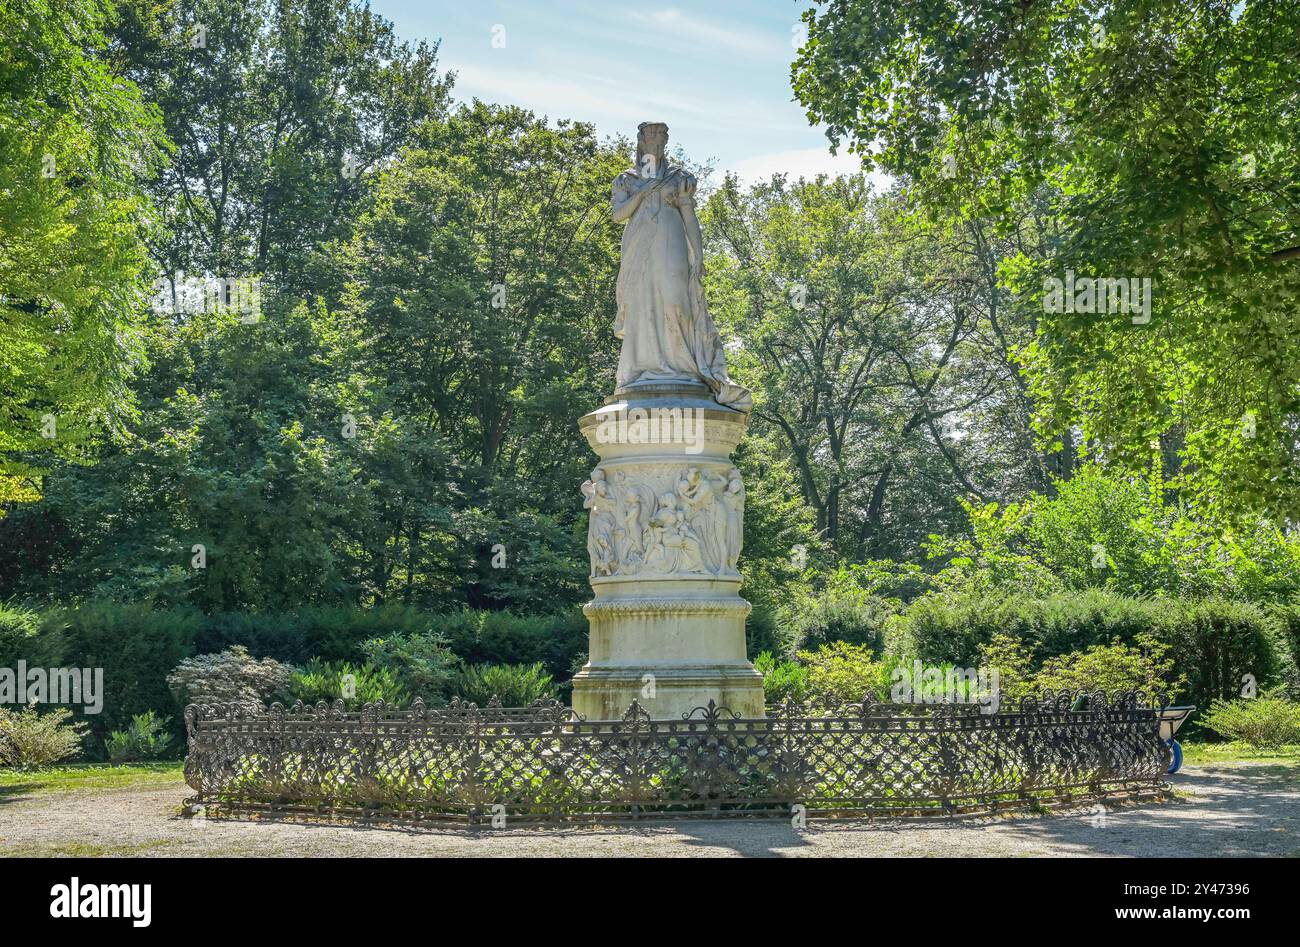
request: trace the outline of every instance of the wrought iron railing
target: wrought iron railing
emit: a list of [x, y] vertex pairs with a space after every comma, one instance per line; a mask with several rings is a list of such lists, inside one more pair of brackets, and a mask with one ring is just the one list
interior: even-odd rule
[[1128, 693], [1111, 700], [1102, 694], [1027, 700], [1014, 712], [985, 714], [978, 705], [857, 704], [828, 707], [786, 704], [763, 718], [742, 719], [710, 704], [677, 721], [654, 720], [635, 703], [621, 720], [586, 721], [555, 701], [518, 709], [455, 703], [447, 708], [388, 709], [381, 703], [346, 713], [341, 702], [249, 712], [237, 707], [188, 706], [185, 713], [188, 733], [187, 782], [197, 793], [186, 804], [207, 812], [265, 810], [328, 816], [491, 822], [602, 820], [652, 817], [806, 815], [942, 815], [1067, 804], [1116, 796], [1139, 798], [1163, 793], [1171, 752], [1157, 732], [1161, 703]]

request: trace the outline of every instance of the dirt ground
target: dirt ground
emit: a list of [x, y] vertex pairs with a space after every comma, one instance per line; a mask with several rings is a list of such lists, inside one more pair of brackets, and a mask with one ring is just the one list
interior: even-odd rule
[[1228, 763], [1191, 766], [1172, 778], [1176, 797], [1166, 802], [1112, 808], [1103, 813], [1088, 808], [1044, 816], [1027, 815], [975, 821], [811, 822], [802, 831], [777, 821], [678, 822], [597, 828], [407, 829], [338, 826], [284, 821], [189, 820], [178, 815], [189, 789], [182, 784], [130, 789], [25, 792], [19, 785], [0, 795], [0, 855], [167, 856], [557, 856], [1234, 856], [1300, 856], [1300, 768], [1288, 764]]

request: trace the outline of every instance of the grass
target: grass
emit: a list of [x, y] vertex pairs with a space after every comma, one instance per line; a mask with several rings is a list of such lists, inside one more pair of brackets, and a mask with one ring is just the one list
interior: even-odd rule
[[1300, 744], [1292, 744], [1276, 750], [1267, 750], [1256, 748], [1241, 742], [1214, 743], [1194, 742], [1182, 744], [1185, 765], [1237, 762], [1300, 763]]
[[7, 848], [4, 852], [4, 857], [72, 857], [89, 858], [112, 857], [129, 857], [156, 854], [163, 850], [181, 845], [181, 840], [173, 839], [160, 839], [147, 842], [117, 845], [108, 845], [71, 841], [49, 844], [36, 844]]
[[133, 788], [173, 785], [183, 782], [183, 760], [116, 765], [104, 763], [67, 764], [31, 771], [0, 769], [0, 796], [59, 791], [73, 791]]

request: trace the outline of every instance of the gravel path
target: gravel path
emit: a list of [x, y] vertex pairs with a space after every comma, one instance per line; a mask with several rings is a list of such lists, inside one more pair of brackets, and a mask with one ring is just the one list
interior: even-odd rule
[[1262, 763], [1196, 765], [1173, 777], [1176, 798], [1169, 802], [1112, 808], [1103, 815], [1087, 809], [1047, 816], [1025, 816], [958, 822], [812, 822], [801, 832], [784, 822], [677, 822], [628, 827], [490, 830], [360, 828], [279, 821], [253, 822], [210, 819], [200, 824], [177, 815], [188, 788], [180, 784], [158, 788], [24, 793], [20, 790], [0, 795], [0, 855], [511, 856], [1187, 856], [1300, 856], [1300, 767]]

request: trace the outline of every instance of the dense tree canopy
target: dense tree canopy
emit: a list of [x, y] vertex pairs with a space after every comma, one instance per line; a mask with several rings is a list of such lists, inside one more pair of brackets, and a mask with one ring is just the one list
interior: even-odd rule
[[141, 183], [161, 162], [165, 142], [156, 110], [147, 103], [136, 86], [115, 76], [108, 62], [105, 33], [114, 12], [107, 0], [35, 0], [25, 4], [0, 3], [0, 501], [38, 495], [37, 473], [54, 454], [83, 457], [95, 433], [119, 425], [131, 410], [130, 378], [140, 361], [137, 321], [152, 278], [144, 241], [154, 223]]
[[927, 534], [952, 527], [963, 515], [955, 497], [964, 494], [1004, 500], [1050, 484], [1030, 436], [1028, 404], [1009, 356], [1011, 346], [1030, 338], [1023, 315], [1008, 306], [993, 274], [999, 251], [977, 227], [932, 226], [909, 215], [898, 193], [874, 194], [861, 176], [790, 183], [780, 176], [743, 192], [730, 177], [708, 202], [706, 220], [711, 247], [710, 294], [724, 330], [735, 339], [730, 358], [735, 372], [758, 392], [755, 424], [789, 450], [801, 490], [828, 542], [845, 557], [916, 556]]
[[1044, 311], [1037, 340], [1024, 353], [1043, 431], [1052, 436], [1078, 424], [1096, 455], [1140, 471], [1158, 434], [1183, 462], [1180, 473], [1204, 500], [1234, 510], [1266, 509], [1292, 517], [1300, 510], [1296, 436], [1300, 355], [1300, 161], [1293, 143], [1300, 135], [1300, 7], [1271, 0], [1188, 0], [1001, 2], [835, 0], [805, 14], [809, 38], [793, 68], [797, 94], [813, 118], [829, 124], [829, 134], [901, 176], [925, 206], [1003, 222], [1032, 211], [1044, 220], [1038, 251], [1007, 259], [1006, 282], [1034, 300], [1043, 297], [1048, 276], [1154, 280], [1150, 318], [1128, 314]]
[[[389, 24], [354, 0], [66, 0], [47, 0], [30, 19], [1, 7], [0, 74], [0, 395], [0, 596], [59, 603], [100, 597], [225, 613], [380, 605], [554, 612], [588, 595], [580, 484], [594, 461], [576, 421], [610, 393], [619, 347], [612, 330], [620, 231], [607, 212], [611, 181], [632, 159], [629, 141], [599, 139], [591, 125], [480, 102], [455, 107], [434, 47], [400, 41]], [[895, 174], [897, 185], [874, 190], [864, 175], [702, 186], [708, 296], [736, 376], [756, 393], [751, 430], [735, 456], [748, 488], [742, 570], [758, 616], [799, 613], [815, 595], [913, 594], [990, 575], [1054, 589], [1103, 585], [1143, 594], [1224, 593], [1283, 600], [1293, 585], [1266, 578], [1270, 561], [1292, 575], [1292, 548], [1274, 524], [1221, 522], [1212, 508], [1292, 510], [1296, 244], [1294, 58], [1283, 55], [1295, 23], [1272, 4], [1141, 4], [843, 3], [816, 10], [794, 74], [809, 113]], [[1043, 279], [1065, 273], [1156, 278], [1151, 321], [1045, 308]], [[150, 282], [183, 274], [257, 280], [260, 311], [186, 298], [172, 281], [149, 307]]]

